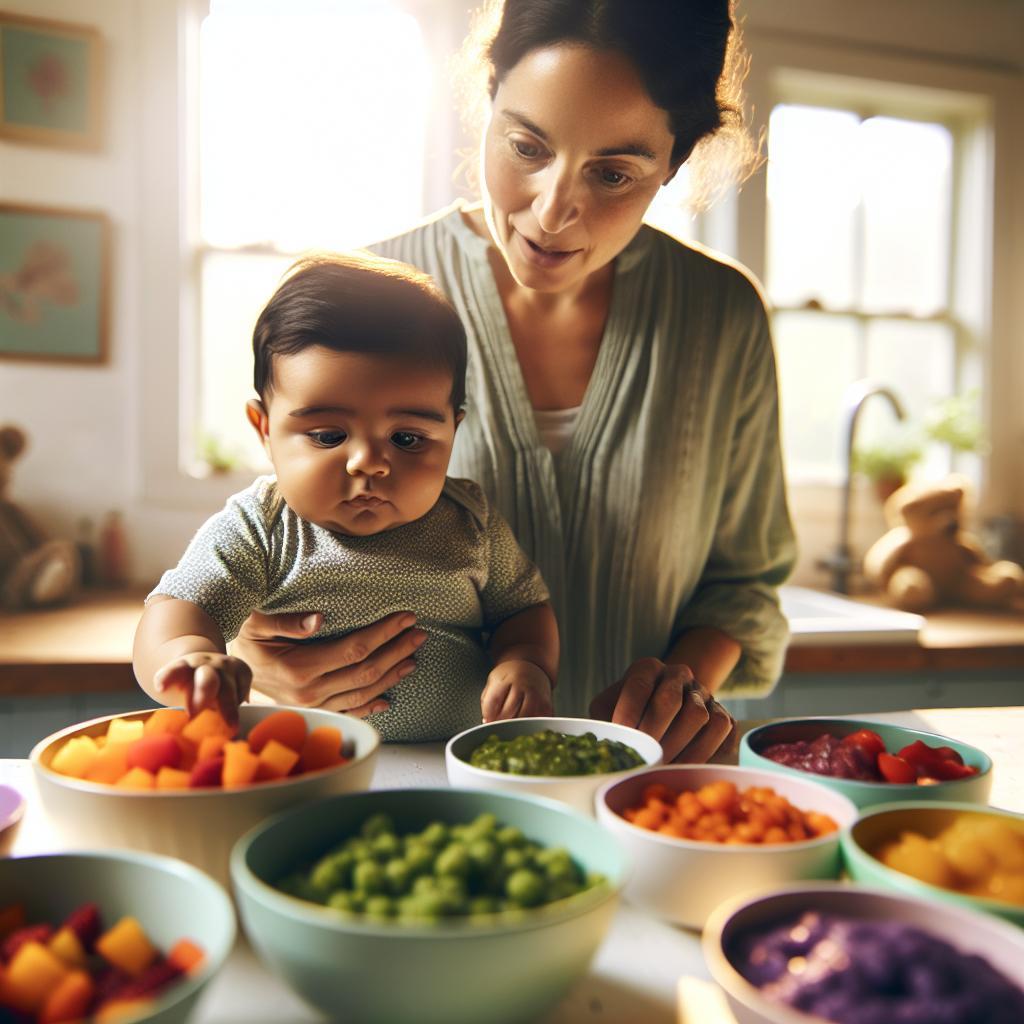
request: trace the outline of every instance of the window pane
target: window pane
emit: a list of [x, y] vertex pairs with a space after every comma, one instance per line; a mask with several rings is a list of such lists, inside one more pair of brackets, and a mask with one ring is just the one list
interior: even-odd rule
[[264, 243], [290, 252], [308, 248], [348, 248], [396, 233], [423, 215], [424, 134], [432, 88], [431, 71], [417, 22], [385, 0], [369, 4], [338, 0], [332, 4], [300, 4], [290, 0], [267, 0], [259, 5], [219, 2], [202, 24], [200, 53], [200, 124], [201, 236], [206, 243], [222, 248]]
[[768, 209], [767, 288], [774, 303], [791, 306], [814, 300], [829, 308], [850, 308], [855, 300], [855, 216], [859, 193], [857, 175], [858, 117], [849, 111], [780, 104], [772, 112], [769, 123], [767, 185]]
[[850, 382], [861, 375], [859, 343], [860, 327], [857, 319], [810, 312], [776, 313], [773, 322], [779, 369], [783, 439], [789, 479], [837, 479], [841, 468], [843, 391]]
[[203, 258], [201, 277], [202, 293], [200, 363], [198, 370], [199, 389], [197, 455], [209, 463], [218, 455], [229, 458], [241, 466], [266, 471], [269, 465], [256, 436], [246, 419], [245, 403], [255, 395], [252, 384], [252, 334], [256, 319], [291, 262], [291, 257], [211, 253]]
[[862, 308], [868, 311], [908, 312], [918, 315], [930, 315], [948, 307], [947, 288], [949, 257], [952, 180], [952, 135], [943, 125], [876, 117], [864, 121], [859, 130], [860, 162], [862, 173], [865, 257]]

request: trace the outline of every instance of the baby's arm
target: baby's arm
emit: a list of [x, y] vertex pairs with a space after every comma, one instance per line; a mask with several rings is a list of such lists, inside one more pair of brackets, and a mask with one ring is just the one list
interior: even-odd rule
[[489, 675], [481, 700], [482, 717], [485, 722], [518, 717], [545, 716], [553, 713], [552, 693], [557, 675], [559, 652], [558, 630], [554, 614], [548, 602], [526, 608], [506, 619], [493, 631], [489, 648], [495, 666]]
[[226, 720], [236, 722], [238, 704], [247, 698], [251, 681], [251, 672], [244, 662], [225, 653], [225, 643], [217, 623], [196, 604], [164, 595], [154, 595], [148, 602], [136, 631], [133, 654], [133, 667], [140, 685], [151, 697], [162, 703], [183, 703], [192, 715], [204, 707], [219, 707]]

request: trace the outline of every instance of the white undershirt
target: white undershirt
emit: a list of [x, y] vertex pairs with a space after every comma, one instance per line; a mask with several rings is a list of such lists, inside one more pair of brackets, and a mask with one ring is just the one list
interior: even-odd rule
[[534, 409], [534, 417], [538, 432], [544, 445], [554, 454], [558, 454], [566, 448], [571, 441], [575, 431], [581, 407], [577, 406], [569, 409], [553, 410], [540, 410]]

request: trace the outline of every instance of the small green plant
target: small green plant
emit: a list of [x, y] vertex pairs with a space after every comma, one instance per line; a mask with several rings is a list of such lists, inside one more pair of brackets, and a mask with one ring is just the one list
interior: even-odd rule
[[988, 448], [983, 426], [977, 412], [978, 392], [974, 390], [960, 395], [954, 395], [936, 402], [925, 418], [924, 434], [929, 440], [948, 445], [953, 453], [984, 453]]
[[198, 454], [200, 459], [209, 469], [213, 473], [227, 473], [241, 465], [241, 457], [235, 448], [226, 444], [218, 437], [212, 434], [202, 434], [198, 442]]
[[905, 482], [911, 471], [923, 459], [924, 449], [920, 441], [913, 437], [905, 437], [882, 443], [856, 448], [853, 454], [853, 470], [876, 482]]

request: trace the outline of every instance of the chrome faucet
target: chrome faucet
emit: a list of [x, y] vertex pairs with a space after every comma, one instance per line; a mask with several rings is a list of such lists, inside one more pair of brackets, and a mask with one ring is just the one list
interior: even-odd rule
[[888, 400], [899, 420], [904, 420], [906, 415], [903, 405], [893, 391], [886, 386], [871, 379], [861, 379], [848, 386], [844, 393], [845, 422], [846, 426], [845, 449], [846, 459], [841, 508], [839, 537], [837, 545], [831, 556], [819, 562], [817, 567], [830, 570], [833, 590], [839, 593], [848, 593], [850, 576], [854, 569], [849, 542], [849, 528], [851, 493], [853, 471], [852, 467], [856, 426], [862, 407], [869, 398], [876, 394], [883, 396]]

